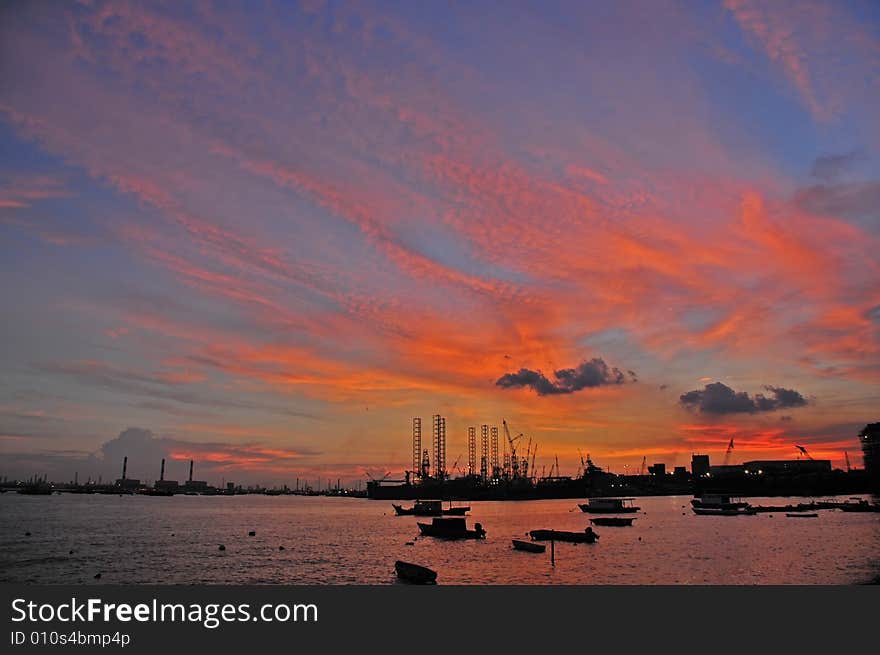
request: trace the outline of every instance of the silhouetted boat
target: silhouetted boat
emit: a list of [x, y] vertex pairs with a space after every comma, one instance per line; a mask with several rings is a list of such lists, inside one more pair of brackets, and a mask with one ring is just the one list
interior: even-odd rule
[[814, 518], [818, 517], [818, 513], [786, 513], [786, 517], [793, 518]]
[[589, 498], [587, 503], [583, 504], [579, 504], [579, 508], [586, 513], [635, 513], [641, 508], [633, 505], [633, 498]]
[[734, 516], [757, 515], [757, 512], [751, 508], [722, 508], [700, 507], [693, 507], [692, 509], [695, 514], [709, 516]]
[[450, 502], [450, 507], [443, 509], [441, 500], [416, 500], [412, 508], [405, 508], [400, 505], [391, 503], [396, 515], [400, 516], [404, 515], [427, 516], [439, 516], [444, 515], [463, 516], [470, 510], [470, 506], [453, 507]]
[[437, 573], [429, 568], [419, 565], [399, 560], [395, 562], [395, 571], [399, 579], [412, 584], [436, 584]]
[[699, 498], [696, 498], [691, 501], [693, 512], [698, 515], [723, 516], [756, 515], [757, 511], [747, 502], [733, 500], [730, 495], [722, 494], [705, 494]]
[[843, 511], [848, 512], [880, 512], [880, 504], [870, 504], [867, 500], [854, 498], [849, 500], [837, 506]]
[[542, 553], [546, 551], [546, 546], [542, 544], [538, 544], [531, 542], [513, 539], [512, 542], [513, 549], [517, 550], [535, 553]]
[[636, 517], [598, 517], [596, 518], [591, 518], [590, 522], [595, 525], [599, 526], [620, 527], [626, 527], [631, 526]]
[[600, 537], [588, 527], [584, 532], [576, 532], [552, 530], [548, 529], [533, 530], [528, 533], [533, 541], [560, 541], [578, 543], [593, 543]]
[[422, 535], [448, 539], [481, 539], [485, 538], [486, 532], [480, 523], [476, 523], [473, 530], [467, 529], [465, 518], [454, 517], [456, 518], [434, 518], [431, 524], [421, 523], [417, 524]]

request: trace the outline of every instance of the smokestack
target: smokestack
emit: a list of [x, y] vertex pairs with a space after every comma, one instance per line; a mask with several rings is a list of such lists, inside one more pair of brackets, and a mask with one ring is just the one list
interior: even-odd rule
[[127, 456], [124, 457], [124, 458], [122, 474], [122, 480], [126, 480], [127, 464]]
[[192, 458], [190, 462], [189, 477], [189, 482], [191, 483], [193, 479], [193, 461]]
[[164, 457], [161, 462], [161, 464], [160, 481], [164, 481], [165, 460]]

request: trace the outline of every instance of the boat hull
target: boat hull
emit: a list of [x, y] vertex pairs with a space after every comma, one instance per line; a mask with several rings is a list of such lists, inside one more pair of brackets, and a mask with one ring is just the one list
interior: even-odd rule
[[756, 511], [750, 508], [720, 508], [698, 507], [692, 507], [692, 510], [695, 514], [705, 516], [748, 516], [757, 515]]
[[533, 541], [555, 541], [577, 543], [594, 543], [599, 536], [584, 532], [573, 532], [543, 529], [539, 530], [533, 530], [528, 533]]
[[578, 504], [579, 508], [585, 513], [598, 514], [626, 514], [639, 512], [640, 508], [631, 506], [625, 506], [618, 508], [604, 508], [592, 507], [587, 504]]
[[425, 585], [436, 584], [437, 574], [435, 571], [423, 566], [399, 560], [395, 562], [395, 571], [398, 578], [403, 581], [412, 584], [421, 584]]
[[598, 526], [617, 527], [631, 527], [636, 517], [629, 518], [619, 517], [599, 517], [590, 519], [590, 523]]
[[461, 518], [440, 519], [436, 518], [430, 524], [426, 523], [418, 522], [417, 525], [422, 535], [427, 536], [444, 539], [484, 539], [486, 535], [485, 531], [479, 523], [475, 524], [475, 529], [467, 529], [465, 519]]
[[546, 551], [546, 546], [542, 544], [538, 544], [531, 542], [512, 539], [512, 545], [515, 550], [534, 553], [542, 553]]

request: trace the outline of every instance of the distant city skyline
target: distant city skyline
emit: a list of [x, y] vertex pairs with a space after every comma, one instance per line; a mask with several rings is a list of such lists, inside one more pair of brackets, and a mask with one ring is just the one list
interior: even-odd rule
[[798, 457], [797, 443], [839, 468], [863, 465], [857, 432], [880, 415], [880, 123], [880, 6], [866, 0], [761, 4], [750, 0], [432, 5], [399, 2], [327, 3], [316, 1], [237, 7], [200, 3], [8, 3], [0, 9], [0, 297], [3, 309], [0, 349], [0, 476], [66, 479], [114, 475], [127, 454], [132, 477], [156, 479], [163, 456], [168, 477], [182, 480], [192, 458], [201, 480], [269, 484], [340, 479], [347, 484], [411, 467], [411, 417], [448, 419], [448, 464], [467, 460], [467, 427], [502, 423], [538, 443], [537, 469], [559, 459], [563, 474], [575, 472], [581, 452], [619, 473], [657, 462], [688, 467], [692, 453], [707, 453], [717, 465], [733, 438], [733, 461]]

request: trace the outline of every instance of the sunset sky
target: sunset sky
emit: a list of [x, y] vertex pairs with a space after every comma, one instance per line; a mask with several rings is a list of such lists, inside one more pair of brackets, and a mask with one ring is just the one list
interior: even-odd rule
[[253, 2], [4, 2], [0, 16], [0, 477], [114, 475], [128, 453], [130, 476], [155, 479], [161, 456], [169, 456], [168, 477], [183, 479], [191, 456], [202, 479], [292, 483], [295, 477], [356, 480], [409, 467], [411, 417], [447, 416], [449, 462], [465, 466], [467, 426], [502, 423], [538, 442], [538, 469], [558, 455], [563, 474], [575, 474], [579, 450], [618, 473], [647, 464], [689, 465], [692, 452], [708, 452], [717, 464], [734, 437], [733, 460], [797, 457], [796, 443], [842, 467], [845, 452], [861, 467], [856, 432], [880, 412], [880, 2], [643, 1], [637, 2]]

